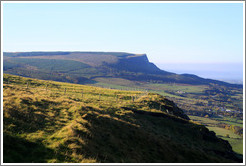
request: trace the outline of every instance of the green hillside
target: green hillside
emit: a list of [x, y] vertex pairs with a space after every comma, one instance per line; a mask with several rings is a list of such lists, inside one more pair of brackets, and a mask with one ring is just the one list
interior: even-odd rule
[[216, 137], [214, 132], [210, 132], [205, 126], [194, 123], [171, 101], [160, 95], [143, 91], [128, 91], [108, 89], [82, 85], [40, 80], [21, 77], [12, 75], [4, 74], [3, 84], [3, 163], [17, 163], [21, 162], [26, 163], [59, 162], [78, 163], [82, 162], [113, 163], [170, 163], [213, 163], [242, 162], [234, 152], [228, 142]]
[[[94, 83], [96, 78], [121, 78], [136, 82], [145, 82], [152, 83], [150, 82], [167, 83], [177, 83], [193, 85], [205, 85], [216, 84], [231, 87], [242, 87], [241, 85], [231, 84], [216, 80], [206, 79], [190, 74], [181, 74], [181, 75], [161, 70], [154, 64], [149, 61], [146, 54], [135, 54], [120, 52], [16, 52], [18, 53], [3, 52], [4, 60], [3, 67], [4, 73], [17, 75], [34, 78], [51, 80], [84, 84], [88, 79]], [[52, 77], [48, 76], [52, 73]]]

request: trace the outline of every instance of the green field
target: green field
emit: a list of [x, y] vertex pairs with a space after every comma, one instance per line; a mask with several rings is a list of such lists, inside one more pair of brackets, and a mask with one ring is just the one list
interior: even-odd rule
[[243, 154], [243, 147], [244, 147], [242, 138], [230, 138], [222, 137], [222, 139], [229, 141], [229, 142], [231, 145], [233, 150], [238, 153], [241, 154]]
[[243, 120], [236, 119], [236, 118], [225, 117], [222, 117], [218, 118], [212, 118], [226, 124], [231, 125], [240, 126], [238, 127], [243, 127]]
[[230, 130], [227, 130], [223, 128], [217, 127], [212, 127], [208, 126], [208, 129], [215, 132], [217, 136], [226, 137], [227, 133], [228, 134], [230, 138], [241, 138], [242, 140], [242, 137], [234, 133]]
[[[234, 133], [230, 130], [224, 129], [225, 128], [216, 127], [216, 124], [223, 122], [223, 123], [226, 121], [218, 121], [221, 119], [217, 119], [217, 120], [201, 117], [195, 116], [188, 116], [194, 121], [200, 123], [208, 127], [208, 129], [215, 132], [217, 136], [225, 140], [229, 141], [229, 142], [231, 145], [233, 150], [238, 153], [241, 154], [243, 154], [243, 138], [240, 136]], [[224, 118], [227, 119], [233, 120], [232, 118]], [[229, 137], [231, 138], [227, 138], [227, 134]], [[240, 122], [242, 121], [237, 121]], [[238, 124], [237, 122], [236, 124]]]
[[[136, 84], [133, 82], [125, 79], [115, 78], [99, 78], [95, 79], [98, 82], [93, 83], [88, 82], [87, 84], [96, 86], [105, 87], [116, 89], [129, 90], [135, 90], [144, 91], [148, 90], [148, 92], [151, 92], [160, 94], [164, 96], [180, 99], [184, 100], [185, 101], [189, 101], [193, 102], [197, 99], [192, 98], [184, 97], [178, 95], [172, 94], [166, 91], [169, 87], [172, 87], [171, 90], [176, 91], [178, 91], [178, 89], [183, 90], [184, 90], [188, 93], [199, 93], [207, 87], [205, 86], [194, 86], [176, 85], [174, 86], [170, 84], [150, 84], [142, 83]], [[177, 88], [177, 90], [174, 89]]]
[[201, 85], [190, 85], [174, 84], [149, 84], [149, 86], [156, 87], [159, 89], [175, 91], [182, 91], [186, 93], [201, 93], [209, 86]]
[[207, 126], [214, 126], [219, 123], [218, 121], [211, 119], [197, 116], [193, 116], [189, 115], [190, 119], [192, 119], [194, 121], [199, 122], [199, 123], [204, 125]]

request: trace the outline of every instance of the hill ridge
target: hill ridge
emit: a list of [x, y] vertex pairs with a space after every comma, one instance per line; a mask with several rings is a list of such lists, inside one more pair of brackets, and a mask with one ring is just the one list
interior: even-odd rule
[[[121, 162], [130, 163], [177, 163], [236, 162], [243, 162], [236, 156], [228, 142], [216, 137], [214, 132], [210, 132], [205, 126], [197, 124], [181, 117], [178, 117], [180, 112], [176, 107], [174, 103], [157, 94], [138, 91], [128, 91], [114, 90], [89, 86], [34, 79], [11, 75], [4, 74], [3, 87], [4, 120], [3, 127], [3, 135], [4, 163], [19, 162], [49, 162], [53, 163], [62, 162], [74, 163], [85, 162], [92, 162], [117, 163]], [[173, 115], [165, 114], [166, 107], [170, 110], [173, 108]], [[139, 98], [132, 97], [140, 95]], [[33, 154], [31, 156], [27, 155], [29, 153]], [[161, 103], [163, 107], [159, 107]]]
[[[163, 70], [159, 69], [154, 63], [149, 62], [148, 58], [146, 54], [136, 54], [121, 52], [62, 52], [42, 52], [22, 52], [14, 53], [4, 52], [4, 73], [15, 74], [30, 77], [44, 79], [46, 78], [38, 76], [40, 75], [46, 75], [49, 73], [54, 72], [56, 76], [61, 80], [68, 82], [66, 78], [62, 75], [70, 75], [66, 77], [74, 77], [69, 81], [71, 82], [82, 83], [84, 83], [78, 80], [87, 80], [84, 78], [90, 79], [90, 77], [103, 77], [108, 76], [122, 78], [134, 81], [140, 81], [147, 82], [154, 81], [166, 83], [170, 82], [175, 83], [187, 84], [196, 85], [208, 85], [212, 83], [225, 86], [242, 88], [242, 85], [232, 84], [221, 81], [209, 79], [205, 79], [192, 74], [177, 74]], [[75, 72], [70, 72], [70, 69], [63, 68], [62, 72], [56, 70], [50, 62], [50, 67], [52, 70], [47, 70], [41, 65], [36, 64], [38, 63], [33, 64], [34, 61], [38, 62], [42, 59], [46, 62], [53, 60], [56, 60], [57, 65], [61, 67], [66, 63], [69, 64], [69, 68]], [[71, 62], [72, 61], [80, 62], [82, 64], [78, 66], [82, 66], [83, 63], [90, 66], [85, 67], [78, 67]], [[39, 75], [38, 74], [33, 71], [29, 70], [30, 67], [35, 68], [37, 72], [39, 70]]]

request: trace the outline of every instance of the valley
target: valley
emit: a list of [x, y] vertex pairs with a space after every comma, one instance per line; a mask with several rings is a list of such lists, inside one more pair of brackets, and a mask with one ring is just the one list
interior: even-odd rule
[[188, 114], [193, 115], [210, 116], [217, 115], [224, 116], [225, 114], [242, 119], [243, 105], [243, 92], [242, 85], [236, 84], [231, 84], [220, 81], [202, 78], [194, 75], [186, 74], [177, 74], [161, 70], [154, 64], [148, 61], [146, 54], [134, 54], [118, 52], [30, 52], [10, 53], [4, 52], [4, 66], [3, 64], [4, 73], [18, 75], [26, 77], [50, 80], [88, 85], [107, 87], [118, 89], [125, 89], [132, 90], [139, 89], [160, 94], [169, 98], [177, 103]]
[[243, 116], [243, 90], [239, 88], [234, 88], [222, 86], [214, 85], [212, 84], [208, 86], [206, 85], [194, 85], [173, 83], [165, 84], [155, 83], [135, 82], [123, 79], [115, 79], [117, 78], [112, 79], [108, 78], [107, 79], [101, 78], [95, 80], [98, 82], [89, 83], [91, 82], [86, 83], [89, 85], [93, 85], [102, 87], [106, 87], [122, 89], [134, 90], [138, 89], [139, 90], [153, 92], [158, 93], [174, 101], [189, 115], [207, 116], [211, 117], [220, 115], [221, 116], [227, 116], [237, 118], [242, 120]]
[[[134, 142], [117, 142], [125, 136], [113, 134], [107, 129], [114, 125], [128, 133], [128, 129], [120, 127], [119, 123], [137, 127], [134, 133], [148, 135], [147, 140], [155, 140], [153, 143], [164, 148], [163, 141], [172, 140], [170, 146], [170, 153], [180, 153], [181, 149], [175, 149], [178, 145], [185, 149], [198, 146], [196, 142], [192, 143], [190, 129], [184, 129], [177, 124], [175, 119], [185, 119], [186, 123], [190, 125], [206, 126], [210, 131], [209, 137], [217, 137], [212, 139], [227, 140], [231, 145], [237, 159], [231, 159], [239, 161], [243, 152], [243, 90], [242, 85], [228, 83], [216, 80], [206, 79], [190, 74], [177, 74], [162, 70], [149, 61], [145, 54], [135, 54], [115, 52], [22, 52], [18, 53], [4, 53], [4, 103], [7, 111], [6, 116], [11, 119], [6, 124], [5, 136], [17, 141], [29, 141], [41, 144], [42, 149], [47, 146], [49, 150], [65, 150], [67, 154], [60, 154], [52, 159], [45, 159], [45, 162], [159, 162], [221, 162], [226, 160], [215, 160], [208, 156], [204, 161], [200, 157], [208, 154], [203, 146], [186, 152], [194, 158], [193, 154], [198, 153], [197, 160], [180, 154], [178, 158], [154, 156], [155, 160], [150, 160], [156, 152], [152, 154], [146, 154], [151, 149], [145, 149], [128, 160], [129, 156], [122, 155], [130, 152], [126, 147], [116, 156], [110, 156], [111, 150], [117, 149], [118, 143], [124, 147]], [[22, 118], [34, 117], [44, 117], [48, 120], [40, 131], [37, 127], [34, 131], [23, 131], [23, 133], [16, 133], [16, 131], [34, 127], [22, 122]], [[87, 116], [89, 110], [89, 117], [94, 116], [91, 120], [95, 121], [95, 125], [101, 125], [100, 130], [107, 131], [103, 138], [85, 125], [94, 123], [79, 116]], [[81, 151], [88, 142], [87, 134], [92, 133], [99, 137], [89, 144], [95, 149], [88, 154]], [[109, 152], [106, 156], [100, 156], [96, 148], [100, 147]], [[105, 140], [106, 137], [109, 144], [114, 144], [110, 148], [101, 145], [100, 139]], [[78, 142], [68, 139], [66, 143], [63, 132]], [[158, 126], [161, 124], [175, 127], [175, 131], [171, 132], [172, 128]], [[48, 133], [43, 128], [63, 136], [55, 136]], [[144, 139], [140, 143], [152, 145]], [[13, 117], [12, 110], [17, 111], [13, 113], [21, 117]], [[184, 137], [182, 130], [190, 133]], [[16, 97], [22, 94], [28, 98]], [[56, 123], [50, 122], [52, 118], [56, 119]], [[97, 121], [98, 117], [103, 117], [102, 121]], [[28, 112], [18, 113], [22, 109]], [[200, 136], [196, 139], [200, 139], [207, 136]], [[138, 155], [146, 156], [146, 160]], [[20, 124], [23, 128], [16, 129]], [[34, 109], [37, 113], [29, 112]], [[170, 108], [177, 111], [170, 112]], [[135, 135], [128, 135], [137, 139]], [[188, 145], [182, 141], [189, 141]], [[21, 156], [15, 160], [20, 161]], [[109, 125], [104, 127], [104, 122]], [[38, 119], [34, 123], [40, 123]], [[57, 146], [51, 146], [54, 142]], [[160, 118], [165, 118], [165, 122]], [[71, 146], [76, 148], [67, 148]], [[12, 103], [8, 102], [9, 98]], [[117, 133], [116, 129], [112, 130]]]
[[245, 165], [245, 50], [244, 46], [245, 42], [245, 2], [240, 1], [236, 2], [210, 2], [152, 1], [67, 1], [63, 2], [1, 1], [1, 59], [1, 148], [1, 165], [90, 165]]

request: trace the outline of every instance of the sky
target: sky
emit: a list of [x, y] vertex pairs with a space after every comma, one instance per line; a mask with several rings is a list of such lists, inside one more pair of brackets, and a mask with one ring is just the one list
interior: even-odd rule
[[[22, 51], [111, 51], [115, 52], [146, 53], [150, 61], [156, 63], [158, 67], [168, 70], [181, 70], [181, 72], [194, 71], [201, 69], [199, 64], [202, 64], [204, 71], [208, 68], [220, 71], [221, 69], [227, 70], [238, 67], [238, 71], [242, 73], [243, 64], [243, 3], [5, 3], [3, 6], [3, 51], [9, 51], [13, 52]], [[240, 74], [240, 78], [242, 79], [242, 74]]]

